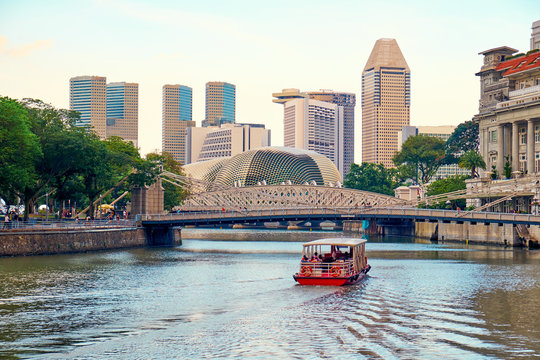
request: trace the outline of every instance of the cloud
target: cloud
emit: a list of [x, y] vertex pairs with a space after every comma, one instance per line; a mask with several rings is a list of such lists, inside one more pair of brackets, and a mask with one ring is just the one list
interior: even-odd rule
[[6, 37], [0, 35], [0, 54], [4, 53], [11, 57], [25, 57], [36, 51], [43, 50], [52, 47], [52, 40], [49, 39], [45, 40], [38, 40], [31, 43], [24, 44], [18, 47], [7, 47], [8, 42]]

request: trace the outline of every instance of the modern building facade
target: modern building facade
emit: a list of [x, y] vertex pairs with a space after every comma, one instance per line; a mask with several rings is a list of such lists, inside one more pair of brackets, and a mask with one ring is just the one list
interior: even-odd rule
[[338, 141], [340, 142], [339, 147], [342, 147], [342, 159], [338, 159], [338, 167], [342, 167], [341, 173], [343, 178], [349, 173], [351, 164], [354, 163], [354, 149], [355, 139], [354, 135], [355, 129], [355, 115], [356, 95], [352, 93], [340, 92], [335, 92], [331, 90], [322, 90], [320, 91], [311, 91], [307, 93], [310, 99], [313, 99], [330, 103], [337, 105], [343, 109], [343, 125], [342, 134]]
[[182, 164], [186, 163], [185, 155], [186, 153], [186, 128], [194, 127], [195, 123], [192, 119], [192, 88], [182, 85], [163, 85], [162, 116], [162, 151], [172, 154], [174, 159]]
[[132, 141], [136, 148], [138, 145], [138, 92], [139, 88], [137, 83], [116, 82], [107, 84], [107, 91], [106, 112], [107, 116], [106, 137], [117, 136], [122, 138], [127, 141]]
[[343, 107], [335, 104], [318, 100], [307, 98], [299, 98], [284, 103], [284, 146], [288, 147], [314, 151], [329, 158], [336, 166], [341, 174], [344, 175], [343, 157], [344, 159], [343, 136], [344, 127], [343, 122]]
[[362, 75], [362, 162], [381, 163], [386, 167], [393, 167], [392, 158], [397, 150], [398, 143], [397, 134], [403, 127], [410, 125], [410, 70], [396, 40], [383, 38], [376, 41], [375, 45], [365, 66]]
[[[401, 131], [398, 132], [398, 151], [400, 151], [404, 142], [411, 136], [421, 135], [435, 137], [447, 141], [455, 129], [457, 127], [450, 125], [444, 125], [440, 126], [404, 126]], [[461, 168], [456, 164], [452, 164], [448, 165], [441, 165], [432, 178], [434, 180], [443, 179], [450, 176], [461, 175], [470, 175], [470, 171], [466, 169]]]
[[205, 118], [202, 122], [202, 127], [211, 126], [219, 126], [222, 124], [231, 123], [235, 123], [235, 118], [236, 86], [226, 82], [207, 82], [206, 87]]
[[282, 104], [282, 105], [291, 100], [309, 98], [308, 94], [304, 92], [300, 92], [300, 90], [295, 88], [286, 88], [288, 89], [283, 89], [282, 92], [278, 93], [272, 93], [273, 98], [274, 96], [273, 102], [278, 104]]
[[271, 131], [261, 124], [225, 124], [220, 127], [190, 127], [186, 129], [186, 164], [219, 158], [233, 156], [249, 150], [270, 146], [271, 144]]
[[260, 149], [250, 150], [234, 156], [194, 163], [184, 166], [185, 175], [205, 182], [208, 190], [238, 186], [254, 186], [260, 184], [274, 185], [283, 184], [300, 184], [309, 183], [319, 185], [334, 185], [342, 181], [340, 174], [331, 160], [324, 156], [313, 151], [282, 147], [265, 147]]
[[70, 109], [80, 112], [80, 118], [75, 125], [82, 126], [91, 128], [102, 139], [106, 138], [107, 122], [106, 104], [107, 96], [107, 92], [106, 77], [94, 76], [79, 76], [70, 78], [70, 94], [69, 99]]

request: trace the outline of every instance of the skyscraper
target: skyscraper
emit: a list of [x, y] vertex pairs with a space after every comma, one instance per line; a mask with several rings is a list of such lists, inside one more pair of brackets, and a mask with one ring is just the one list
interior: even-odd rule
[[362, 162], [381, 163], [386, 167], [393, 167], [392, 158], [397, 150], [398, 144], [397, 134], [403, 127], [410, 124], [410, 70], [395, 39], [383, 39], [377, 40], [364, 69], [362, 75]]
[[342, 176], [344, 172], [343, 163], [343, 107], [332, 103], [306, 98], [299, 98], [284, 103], [284, 146], [297, 148], [314, 151], [327, 157], [335, 164]]
[[356, 96], [352, 93], [336, 92], [329, 90], [322, 90], [320, 91], [312, 91], [307, 93], [309, 98], [327, 102], [343, 107], [343, 126], [342, 137], [340, 140], [343, 150], [343, 156], [341, 161], [339, 161], [342, 165], [343, 170], [338, 166], [339, 169], [343, 178], [350, 170], [351, 163], [354, 163], [354, 129], [355, 115]]
[[118, 136], [127, 141], [132, 141], [137, 148], [138, 144], [138, 83], [115, 82], [107, 84], [107, 116], [106, 137]]
[[235, 85], [224, 82], [208, 82], [206, 85], [206, 95], [205, 118], [202, 122], [202, 126], [219, 126], [225, 123], [235, 123], [235, 99], [236, 97], [235, 92], [236, 90]]
[[106, 137], [107, 116], [106, 115], [106, 77], [92, 76], [79, 76], [70, 78], [70, 109], [77, 111], [82, 115], [75, 125], [89, 127], [94, 130], [101, 139]]
[[171, 153], [175, 159], [185, 165], [186, 139], [186, 128], [195, 126], [195, 122], [192, 119], [192, 88], [182, 85], [163, 85], [163, 92], [162, 115], [162, 151]]

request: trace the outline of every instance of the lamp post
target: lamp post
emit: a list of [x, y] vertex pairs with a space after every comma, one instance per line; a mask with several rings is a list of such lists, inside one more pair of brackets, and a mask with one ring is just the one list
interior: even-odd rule
[[48, 224], [48, 187], [46, 190], [46, 221]]

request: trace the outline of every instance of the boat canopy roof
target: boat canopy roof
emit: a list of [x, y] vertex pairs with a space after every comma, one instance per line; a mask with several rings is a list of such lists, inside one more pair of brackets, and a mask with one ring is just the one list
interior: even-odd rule
[[346, 246], [352, 246], [352, 247], [360, 245], [367, 242], [367, 240], [365, 239], [349, 238], [328, 238], [326, 239], [320, 239], [309, 242], [303, 244], [304, 247], [308, 246], [321, 245]]

